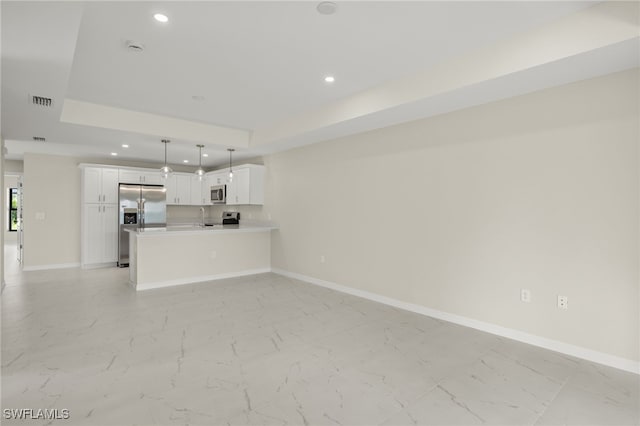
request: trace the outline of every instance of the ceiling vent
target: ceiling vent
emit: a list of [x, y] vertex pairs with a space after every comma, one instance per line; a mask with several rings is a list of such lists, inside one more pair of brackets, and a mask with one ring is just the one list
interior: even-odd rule
[[53, 102], [52, 98], [50, 98], [39, 96], [34, 96], [31, 96], [31, 101], [33, 105], [35, 105], [45, 107], [53, 107]]
[[34, 136], [33, 139], [34, 141], [39, 142], [43, 142], [47, 139], [44, 137], [42, 137]]

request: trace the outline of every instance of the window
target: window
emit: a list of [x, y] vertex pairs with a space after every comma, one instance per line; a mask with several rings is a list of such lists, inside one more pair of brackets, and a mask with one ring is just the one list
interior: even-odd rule
[[9, 213], [8, 217], [9, 221], [9, 226], [8, 230], [14, 232], [18, 230], [18, 192], [17, 188], [9, 188]]

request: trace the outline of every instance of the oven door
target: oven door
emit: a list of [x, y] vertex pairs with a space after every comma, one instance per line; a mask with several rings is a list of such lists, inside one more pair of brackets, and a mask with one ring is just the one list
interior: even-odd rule
[[218, 186], [212, 186], [211, 189], [211, 200], [212, 204], [226, 204], [226, 185], [220, 185]]

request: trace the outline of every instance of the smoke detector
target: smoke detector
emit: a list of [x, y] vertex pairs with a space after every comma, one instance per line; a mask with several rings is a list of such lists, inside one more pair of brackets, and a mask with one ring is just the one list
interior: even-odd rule
[[325, 15], [331, 15], [335, 13], [337, 9], [337, 4], [333, 2], [329, 1], [323, 1], [318, 4], [316, 8], [319, 13]]
[[130, 51], [141, 52], [144, 50], [144, 46], [142, 43], [131, 40], [127, 40], [126, 43], [127, 49]]

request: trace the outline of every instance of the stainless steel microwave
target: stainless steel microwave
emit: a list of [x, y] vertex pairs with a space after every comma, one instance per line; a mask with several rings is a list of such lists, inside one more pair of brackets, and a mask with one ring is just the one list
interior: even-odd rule
[[211, 187], [211, 203], [214, 204], [226, 204], [226, 185], [217, 185]]

